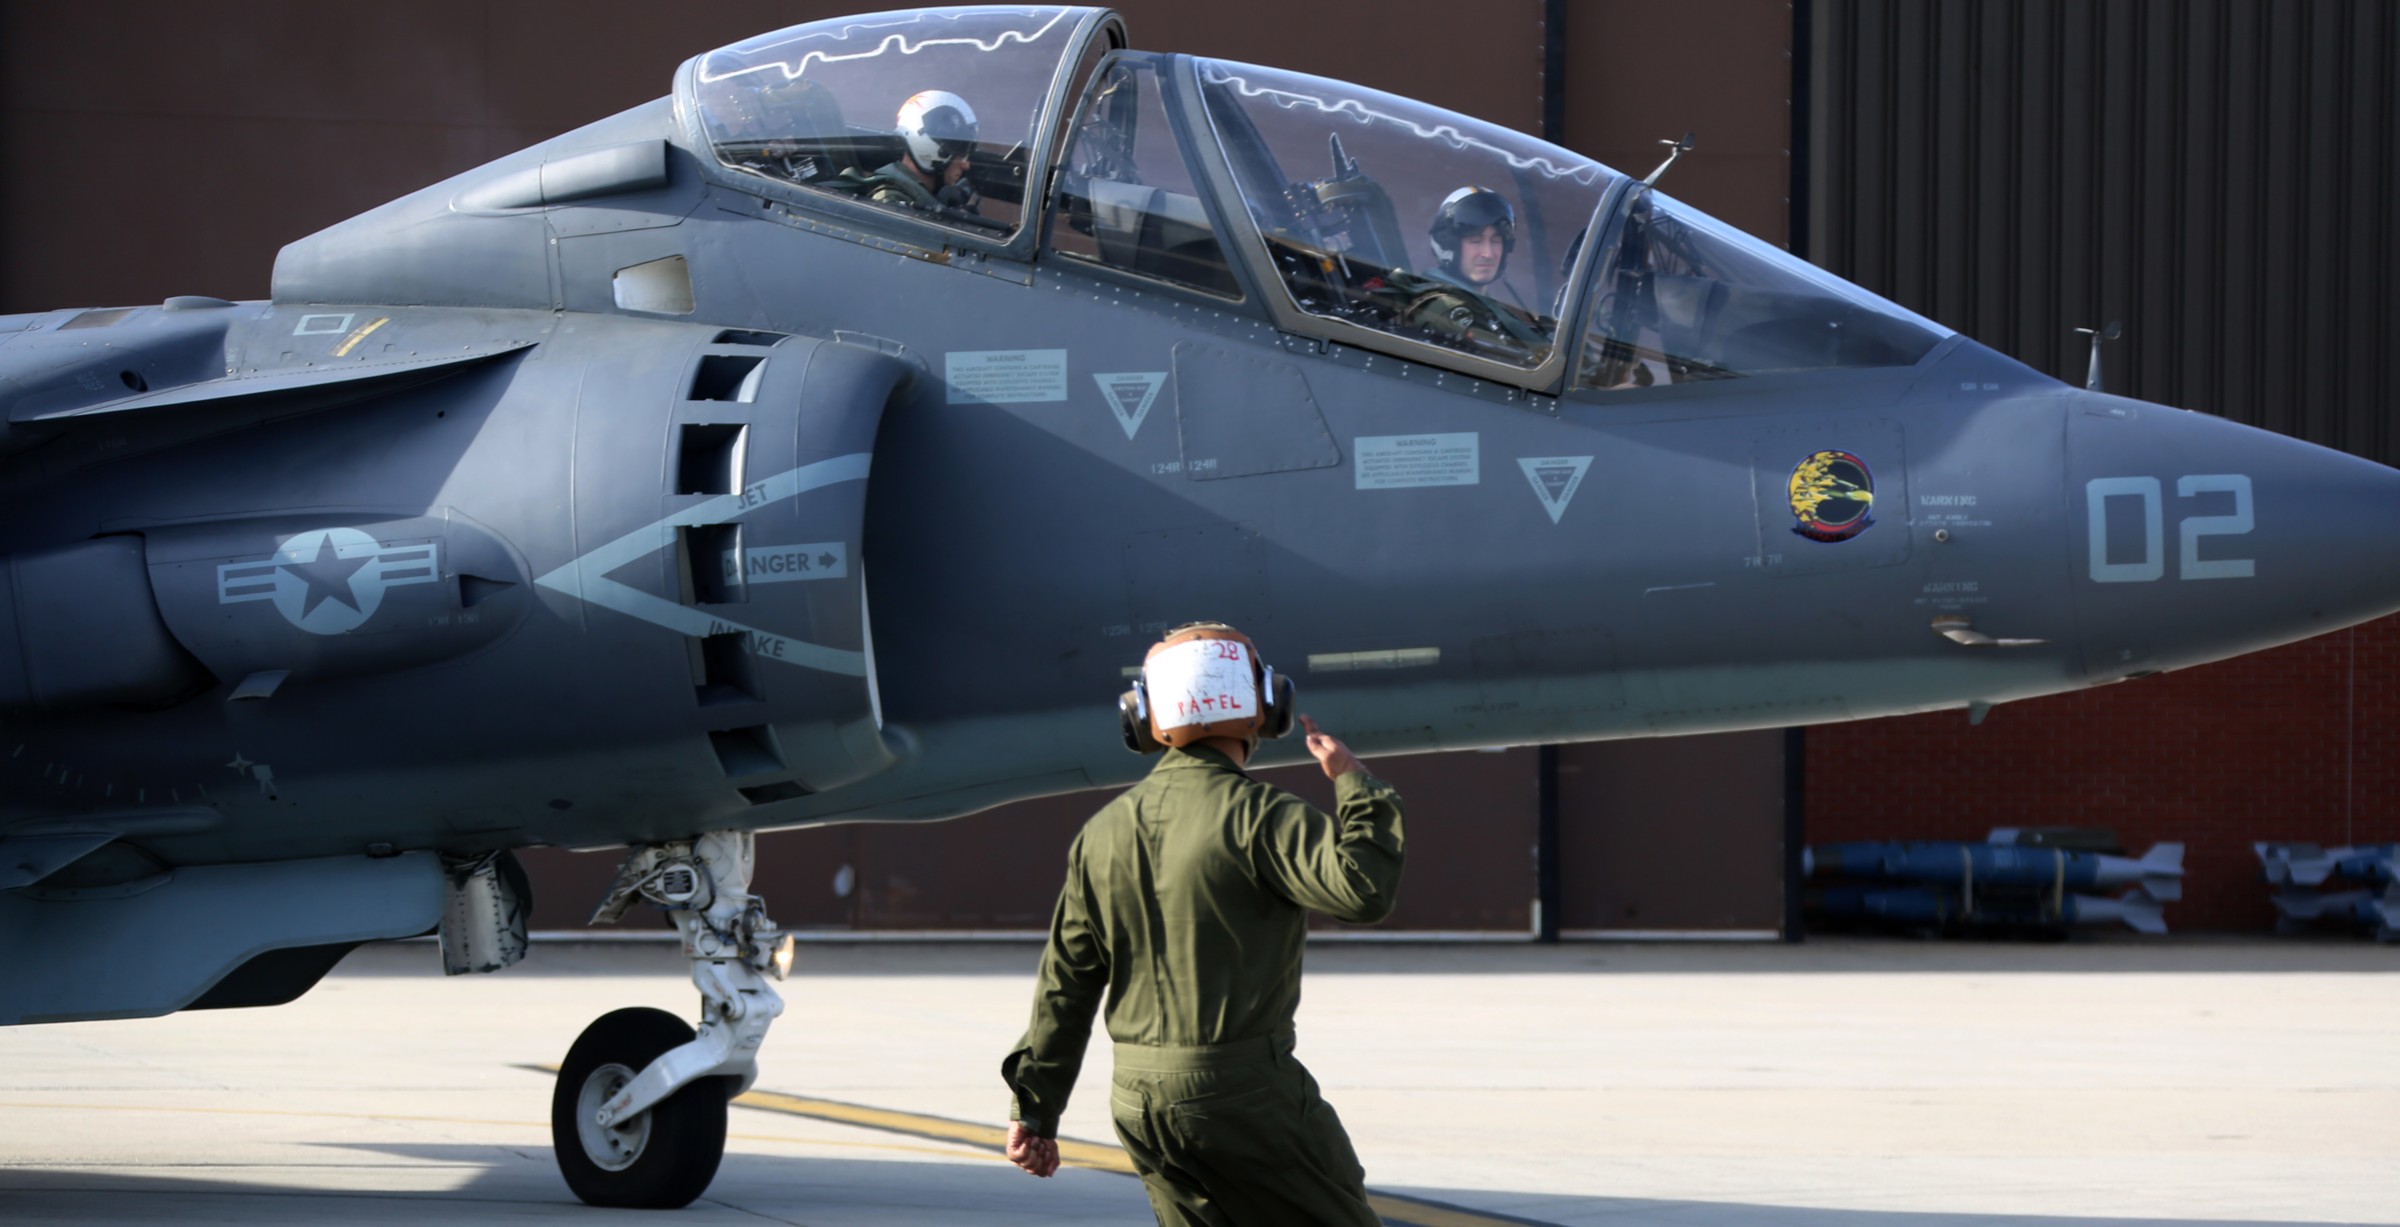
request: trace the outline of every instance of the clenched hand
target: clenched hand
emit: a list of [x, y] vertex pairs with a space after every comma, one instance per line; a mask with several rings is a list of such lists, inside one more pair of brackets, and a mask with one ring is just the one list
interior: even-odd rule
[[1044, 1178], [1054, 1175], [1061, 1163], [1056, 1139], [1038, 1137], [1032, 1134], [1021, 1121], [1011, 1121], [1008, 1132], [1005, 1153], [1008, 1160], [1030, 1174]]

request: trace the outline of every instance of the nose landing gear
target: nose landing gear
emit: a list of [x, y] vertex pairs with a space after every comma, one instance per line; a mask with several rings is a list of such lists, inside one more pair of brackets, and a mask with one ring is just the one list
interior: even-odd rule
[[756, 1052], [783, 1003], [767, 979], [788, 973], [793, 948], [748, 890], [754, 862], [754, 840], [750, 832], [711, 832], [695, 840], [639, 847], [630, 854], [594, 921], [615, 922], [637, 897], [666, 908], [677, 924], [704, 1002], [698, 1031], [664, 1011], [626, 1008], [603, 1016], [585, 1030], [568, 1052], [553, 1091], [552, 1128], [555, 1156], [568, 1186], [587, 1204], [672, 1209], [688, 1204], [708, 1188], [724, 1153], [728, 1101], [756, 1081]]

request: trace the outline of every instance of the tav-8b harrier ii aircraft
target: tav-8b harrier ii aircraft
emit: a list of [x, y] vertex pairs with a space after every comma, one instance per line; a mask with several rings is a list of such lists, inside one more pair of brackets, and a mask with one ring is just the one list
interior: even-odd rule
[[1127, 49], [1120, 19], [1101, 9], [1019, 7], [908, 12], [807, 24], [696, 57], [665, 97], [406, 197], [284, 248], [267, 302], [209, 300], [0, 317], [0, 1023], [119, 1017], [290, 1000], [357, 942], [440, 931], [452, 970], [494, 970], [522, 953], [522, 845], [631, 848], [606, 915], [642, 898], [673, 910], [704, 1001], [699, 1032], [654, 1011], [605, 1016], [573, 1046], [554, 1100], [559, 1162], [586, 1201], [681, 1205], [705, 1188], [770, 1022], [780, 936], [749, 889], [753, 831], [846, 820], [922, 820], [1136, 776], [1106, 706], [1162, 627], [1213, 616], [1257, 634], [1327, 724], [1380, 752], [1731, 730], [1985, 705], [2139, 677], [2329, 631], [2400, 607], [2400, 472], [2217, 419], [2067, 387], [1572, 152], [1393, 95], [1274, 69]]

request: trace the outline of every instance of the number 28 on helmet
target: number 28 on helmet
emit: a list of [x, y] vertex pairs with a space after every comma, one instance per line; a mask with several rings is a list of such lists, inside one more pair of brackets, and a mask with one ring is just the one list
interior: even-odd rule
[[1254, 746], [1261, 737], [1280, 738], [1292, 731], [1296, 689], [1292, 681], [1264, 664], [1248, 636], [1224, 623], [1200, 622], [1176, 628], [1148, 650], [1140, 678], [1119, 700], [1121, 730], [1128, 749], [1146, 755], [1216, 737], [1236, 737]]

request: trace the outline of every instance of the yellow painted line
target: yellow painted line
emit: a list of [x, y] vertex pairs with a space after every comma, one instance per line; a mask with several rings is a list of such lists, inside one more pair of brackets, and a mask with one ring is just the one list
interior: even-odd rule
[[[974, 1147], [1005, 1157], [1006, 1129], [986, 1124], [769, 1091], [751, 1090], [730, 1101], [733, 1105]], [[1489, 1214], [1433, 1201], [1369, 1190], [1368, 1202], [1389, 1227], [1556, 1227], [1538, 1220]], [[1128, 1155], [1119, 1146], [1062, 1138], [1057, 1139], [1062, 1164], [1139, 1177]], [[521, 1069], [556, 1074], [556, 1065], [520, 1065]]]
[[[993, 1126], [773, 1092], [751, 1091], [733, 1099], [734, 1105], [952, 1142], [1004, 1153], [1007, 1130]], [[1139, 1174], [1120, 1147], [1062, 1138], [1058, 1140], [1061, 1163], [1130, 1176]]]
[[1368, 1199], [1371, 1206], [1384, 1221], [1394, 1227], [1556, 1227], [1538, 1220], [1489, 1214], [1436, 1202], [1370, 1191]]
[[[761, 1111], [859, 1127], [984, 1151], [1000, 1158], [1005, 1149], [1006, 1129], [991, 1125], [755, 1089], [736, 1098], [732, 1103]], [[0, 1110], [107, 1112], [333, 1120], [397, 1121], [549, 1130], [549, 1122], [397, 1113], [371, 1113], [223, 1107], [0, 1101]], [[1370, 1191], [1369, 1203], [1391, 1227], [1550, 1227], [1536, 1220], [1492, 1215], [1401, 1195]], [[1062, 1164], [1128, 1176], [1139, 1175], [1125, 1152], [1115, 1145], [1062, 1138], [1058, 1140]], [[816, 1146], [959, 1157], [956, 1149], [787, 1137], [729, 1132], [729, 1139], [812, 1147]], [[522, 1065], [521, 1069], [555, 1075], [556, 1066]]]
[[382, 317], [356, 330], [335, 350], [334, 357], [346, 357], [354, 346], [389, 321], [390, 317]]
[[[990, 1125], [780, 1093], [753, 1090], [732, 1100], [734, 1105], [969, 1145], [1002, 1153], [1007, 1130]], [[1368, 1201], [1377, 1214], [1391, 1227], [1549, 1227], [1535, 1220], [1495, 1216], [1441, 1203], [1370, 1190]], [[1062, 1138], [1058, 1142], [1062, 1164], [1132, 1176], [1139, 1175], [1128, 1156], [1119, 1146]]]

